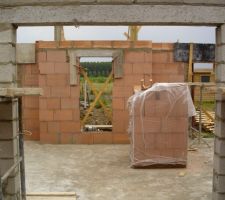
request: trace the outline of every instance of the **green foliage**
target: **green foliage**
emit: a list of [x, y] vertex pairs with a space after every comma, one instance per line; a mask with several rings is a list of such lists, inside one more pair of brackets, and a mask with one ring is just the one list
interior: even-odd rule
[[112, 63], [110, 62], [81, 62], [81, 66], [87, 71], [89, 77], [105, 77], [109, 76], [110, 73], [112, 69]]

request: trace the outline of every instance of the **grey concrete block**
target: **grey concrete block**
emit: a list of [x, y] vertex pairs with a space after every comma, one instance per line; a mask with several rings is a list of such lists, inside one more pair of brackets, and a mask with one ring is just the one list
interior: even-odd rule
[[10, 24], [0, 24], [0, 43], [16, 43], [16, 29]]
[[16, 60], [16, 48], [14, 47], [10, 44], [1, 44], [0, 42], [0, 62], [6, 63], [9, 62], [15, 62]]
[[19, 132], [19, 129], [18, 122], [19, 121], [15, 120], [11, 122], [1, 122], [0, 120], [0, 140], [2, 139], [15, 138], [13, 137], [18, 136]]
[[0, 174], [2, 177], [3, 173], [4, 175], [6, 171], [13, 165], [15, 161], [14, 162], [14, 158], [10, 159], [6, 159], [0, 160]]
[[221, 46], [216, 46], [216, 50], [215, 61], [219, 63], [224, 63], [225, 61], [225, 45], [219, 45]]
[[4, 102], [0, 102], [0, 120], [7, 120], [18, 119], [18, 101], [16, 100], [12, 100], [14, 101]]
[[15, 139], [8, 141], [1, 141], [0, 139], [0, 158], [11, 158], [16, 156], [17, 154], [18, 156], [18, 148], [19, 148], [18, 144], [18, 140], [16, 137]]
[[214, 169], [217, 174], [221, 175], [225, 175], [225, 157], [221, 157], [215, 154], [214, 157]]
[[35, 44], [17, 44], [16, 47], [16, 59], [17, 63], [23, 64], [26, 63], [36, 63], [35, 56]]
[[[41, 6], [31, 6], [27, 7], [23, 6], [14, 6], [7, 9], [0, 7], [0, 16], [1, 22], [10, 23], [32, 25], [53, 25], [57, 23], [59, 24], [76, 25], [74, 24], [83, 25], [119, 25], [132, 24], [143, 25], [141, 24], [150, 25], [154, 24], [163, 25], [195, 25], [199, 24], [204, 25], [214, 25], [223, 24], [225, 21], [225, 11], [223, 6], [210, 6], [198, 5], [194, 6], [185, 4], [175, 5], [136, 5], [132, 4], [128, 6], [119, 4], [111, 5], [101, 5], [96, 4], [79, 6], [75, 5], [66, 6], [65, 1], [63, 6], [50, 6], [42, 5], [38, 2], [35, 3]], [[185, 10], [185, 12], [181, 12], [181, 10]], [[84, 13], [88, 13], [88, 15], [84, 15]]]
[[17, 175], [14, 177], [10, 177], [8, 178], [6, 188], [4, 192], [9, 195], [11, 196], [12, 195], [19, 194], [20, 192], [20, 178], [19, 171], [18, 169], [20, 168], [17, 168]]
[[225, 198], [225, 193], [223, 193], [213, 192], [213, 193], [212, 197], [213, 196], [212, 200], [224, 200]]
[[221, 25], [221, 26], [216, 28], [216, 43], [220, 45], [221, 44], [223, 44], [221, 43], [225, 44], [225, 25]]
[[6, 83], [16, 81], [17, 74], [16, 71], [16, 65], [10, 63], [8, 64], [0, 64], [0, 83], [4, 83], [4, 82]]
[[216, 75], [216, 81], [219, 82], [225, 82], [225, 64], [218, 64], [215, 69]]
[[225, 193], [225, 175], [221, 176], [223, 175], [220, 175], [214, 174], [213, 179], [213, 185], [214, 191], [218, 192], [219, 193]]
[[221, 156], [225, 157], [225, 139], [221, 139], [217, 137], [215, 137], [214, 144], [214, 151], [220, 156]]
[[215, 123], [215, 134], [216, 136], [221, 138], [225, 138], [225, 122], [224, 121], [218, 120], [216, 118]]
[[215, 109], [216, 113], [216, 117], [218, 117], [222, 119], [225, 119], [225, 101], [217, 101], [216, 104], [216, 111]]

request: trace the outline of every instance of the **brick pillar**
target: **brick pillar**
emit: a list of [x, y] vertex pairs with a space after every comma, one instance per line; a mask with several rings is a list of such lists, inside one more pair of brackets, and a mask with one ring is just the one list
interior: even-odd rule
[[[18, 123], [18, 104], [17, 99], [7, 98], [0, 98], [0, 175], [2, 176], [18, 159]], [[10, 24], [0, 24], [0, 87], [16, 87], [16, 55], [15, 47], [16, 39], [16, 29]], [[20, 184], [19, 168], [17, 168], [3, 184], [3, 190], [4, 196], [6, 200], [14, 200], [20, 199]]]
[[[214, 157], [214, 164], [213, 185], [213, 200], [224, 200], [225, 198], [225, 94], [217, 93], [216, 96], [216, 127]], [[219, 27], [218, 27], [216, 31], [217, 35], [216, 34], [217, 39], [216, 56], [216, 84], [219, 86], [225, 86], [225, 24]]]

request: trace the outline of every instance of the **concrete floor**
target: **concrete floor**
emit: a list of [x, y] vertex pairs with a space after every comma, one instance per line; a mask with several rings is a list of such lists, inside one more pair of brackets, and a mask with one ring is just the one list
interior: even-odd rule
[[187, 169], [131, 169], [129, 166], [129, 145], [42, 145], [36, 142], [26, 142], [25, 148], [26, 154], [26, 174], [27, 188], [28, 192], [74, 192], [79, 196], [78, 200], [211, 200], [212, 182], [213, 143], [212, 138], [209, 141], [212, 147], [210, 149], [203, 145], [197, 151], [189, 152], [189, 163]]

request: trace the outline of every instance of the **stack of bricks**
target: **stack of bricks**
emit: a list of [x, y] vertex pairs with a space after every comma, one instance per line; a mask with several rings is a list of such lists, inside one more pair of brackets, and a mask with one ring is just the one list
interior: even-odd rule
[[179, 166], [185, 166], [187, 161], [188, 116], [188, 101], [192, 101], [191, 100], [187, 86], [176, 84], [165, 86], [159, 84], [154, 86], [146, 91], [136, 94], [130, 98], [130, 127], [129, 129], [131, 141], [131, 159], [133, 167], [140, 167], [164, 165]]
[[40, 51], [37, 56], [38, 60], [38, 66], [40, 71], [39, 80], [39, 85], [44, 91], [44, 96], [40, 98], [39, 106], [40, 112], [39, 111], [40, 129], [40, 140], [46, 143], [72, 143], [73, 135], [80, 132], [80, 120], [79, 99], [80, 91], [79, 86], [70, 86], [69, 69], [69, 64], [67, 61], [66, 50], [53, 51], [55, 50], [48, 50], [46, 51]]

